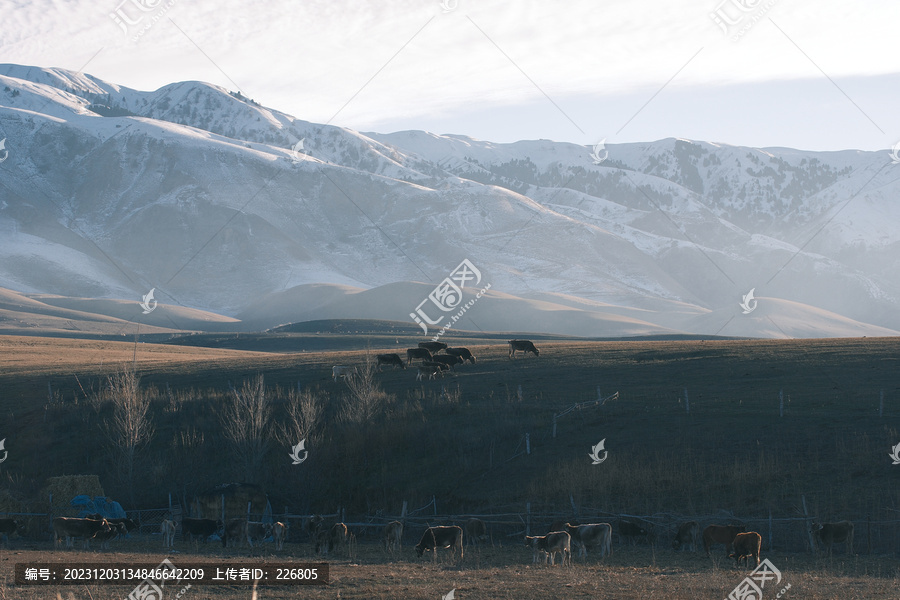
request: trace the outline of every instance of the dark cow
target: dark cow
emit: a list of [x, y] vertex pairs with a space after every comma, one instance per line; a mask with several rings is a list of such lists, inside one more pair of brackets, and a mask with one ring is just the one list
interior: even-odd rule
[[530, 340], [508, 340], [509, 348], [509, 358], [515, 358], [517, 351], [521, 351], [523, 355], [528, 352], [532, 352], [535, 356], [539, 356], [539, 351]]
[[572, 540], [579, 548], [579, 555], [587, 559], [587, 546], [598, 546], [600, 549], [600, 558], [611, 554], [611, 544], [612, 526], [607, 523], [599, 523], [574, 526], [567, 523], [566, 530], [570, 535]]
[[562, 564], [571, 566], [571, 537], [569, 533], [565, 531], [556, 531], [543, 536], [525, 536], [525, 546], [533, 548], [533, 563], [537, 563], [540, 554], [545, 553], [549, 559], [550, 565], [554, 565], [555, 554], [558, 552], [562, 554]]
[[111, 526], [121, 524], [125, 525], [126, 533], [131, 531], [137, 528], [137, 524], [132, 519], [126, 518], [108, 518], [98, 513], [85, 515], [85, 518], [100, 520], [104, 518], [109, 522]]
[[678, 551], [682, 547], [690, 547], [690, 552], [696, 552], [699, 544], [700, 534], [700, 527], [698, 522], [694, 521], [688, 521], [679, 525], [673, 544], [673, 549]]
[[740, 526], [733, 526], [709, 525], [703, 531], [702, 535], [704, 548], [707, 556], [711, 556], [709, 551], [711, 544], [724, 544], [726, 548], [726, 556], [730, 555], [735, 537], [740, 533], [746, 532], [746, 527], [742, 525]]
[[448, 346], [446, 343], [434, 341], [430, 341], [426, 342], [422, 342], [418, 343], [418, 347], [426, 349], [433, 354], [435, 354], [442, 350], [446, 350]]
[[746, 560], [752, 557], [756, 559], [756, 567], [760, 562], [761, 537], [759, 533], [755, 532], [737, 533], [733, 542], [734, 552], [729, 555], [735, 558], [736, 566], [740, 565], [741, 560]]
[[427, 360], [432, 361], [432, 354], [425, 348], [411, 348], [407, 350], [407, 365], [411, 364], [412, 358]]
[[454, 365], [461, 364], [464, 362], [462, 358], [458, 356], [448, 355], [434, 355], [432, 358], [432, 362], [435, 362], [445, 364], [450, 367], [453, 367]]
[[458, 526], [437, 526], [433, 527], [429, 527], [424, 533], [419, 543], [414, 547], [418, 557], [423, 556], [424, 552], [428, 550], [433, 551], [433, 560], [436, 561], [437, 554], [436, 552], [437, 548], [449, 548], [451, 552], [451, 556], [454, 556], [457, 548], [460, 552], [460, 559], [464, 558], [463, 539], [463, 530]]
[[54, 547], [57, 549], [60, 541], [64, 536], [66, 543], [66, 548], [73, 547], [74, 539], [79, 537], [83, 539], [83, 544], [85, 548], [89, 548], [89, 540], [96, 536], [99, 532], [109, 532], [111, 528], [108, 522], [104, 519], [98, 520], [82, 518], [57, 517], [53, 519], [54, 543]]
[[854, 527], [852, 522], [846, 521], [821, 524], [817, 523], [813, 523], [813, 528], [817, 541], [826, 546], [829, 556], [832, 554], [832, 547], [834, 543], [845, 543], [848, 556], [852, 553]]
[[469, 518], [465, 524], [465, 531], [467, 542], [478, 544], [481, 539], [487, 537], [487, 528], [485, 522], [477, 518]]
[[193, 541], [197, 540], [205, 543], [208, 537], [217, 533], [223, 526], [221, 520], [190, 518], [183, 518], [181, 523], [183, 539]]
[[247, 520], [243, 518], [234, 518], [228, 520], [225, 524], [221, 538], [223, 547], [228, 547], [229, 540], [232, 540], [232, 545], [236, 545], [243, 548], [244, 542], [247, 538]]
[[448, 348], [444, 351], [449, 355], [459, 356], [463, 361], [469, 360], [473, 364], [475, 365], [476, 359], [469, 349], [464, 347], [458, 348]]
[[405, 369], [406, 365], [398, 354], [394, 353], [389, 353], [387, 354], [378, 354], [376, 357], [378, 367], [379, 366], [384, 365], [395, 366], [399, 366], [403, 369]]
[[109, 531], [101, 531], [95, 534], [94, 539], [100, 541], [101, 545], [101, 549], [109, 550], [109, 541], [119, 536], [124, 537], [127, 533], [127, 528], [125, 524], [121, 522], [118, 523], [110, 523], [110, 527]]
[[403, 525], [401, 521], [392, 521], [385, 526], [383, 537], [383, 544], [384, 550], [392, 554], [401, 548], [402, 543]]
[[634, 545], [639, 537], [649, 541], [650, 537], [650, 528], [649, 524], [642, 524], [627, 520], [618, 520], [618, 529], [620, 537], [624, 541], [627, 537], [632, 545]]
[[310, 536], [312, 540], [315, 540], [318, 532], [324, 528], [324, 518], [320, 515], [313, 515], [309, 520], [307, 524], [307, 529]]

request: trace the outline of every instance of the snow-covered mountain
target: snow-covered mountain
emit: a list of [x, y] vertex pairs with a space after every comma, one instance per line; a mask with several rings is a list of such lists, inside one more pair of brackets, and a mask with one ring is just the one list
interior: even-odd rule
[[[595, 148], [543, 140], [501, 144], [418, 131], [376, 134], [302, 121], [222, 88], [199, 82], [181, 82], [145, 93], [65, 70], [0, 64], [0, 136], [8, 153], [0, 166], [0, 286], [23, 293], [137, 300], [152, 287], [160, 303], [212, 311], [266, 326], [308, 318], [405, 318], [466, 257], [492, 289], [467, 315], [480, 329], [534, 331], [599, 336], [670, 332], [761, 336], [895, 335], [899, 329], [900, 263], [900, 169], [886, 152], [810, 152], [780, 148], [758, 149], [676, 139]], [[760, 311], [744, 314], [739, 302], [753, 287]]]

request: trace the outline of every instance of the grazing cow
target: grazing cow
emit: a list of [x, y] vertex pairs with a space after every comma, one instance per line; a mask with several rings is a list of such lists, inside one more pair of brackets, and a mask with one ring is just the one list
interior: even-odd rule
[[111, 528], [108, 522], [104, 519], [98, 520], [81, 518], [57, 517], [53, 519], [54, 543], [54, 547], [57, 549], [60, 541], [64, 536], [67, 548], [73, 547], [75, 538], [82, 537], [84, 548], [89, 548], [89, 540], [101, 532], [109, 532]]
[[746, 560], [752, 557], [756, 559], [756, 567], [760, 562], [761, 537], [759, 533], [755, 532], [737, 533], [733, 542], [733, 553], [729, 555], [735, 558], [736, 566], [740, 565], [741, 560]]
[[17, 522], [10, 518], [4, 518], [0, 520], [0, 535], [4, 540], [8, 542], [8, 536], [15, 532], [18, 526]]
[[324, 555], [328, 555], [332, 550], [336, 550], [347, 545], [349, 538], [349, 533], [347, 527], [344, 523], [336, 523], [328, 530], [319, 530], [317, 533], [315, 551], [317, 554], [321, 552]]
[[225, 524], [221, 539], [223, 547], [228, 547], [228, 541], [231, 540], [233, 545], [237, 545], [239, 547], [243, 547], [244, 542], [247, 538], [247, 520], [244, 518], [234, 518], [228, 520]]
[[818, 542], [825, 545], [830, 556], [832, 552], [832, 547], [835, 542], [840, 543], [845, 543], [848, 556], [852, 553], [854, 527], [852, 522], [846, 521], [821, 524], [817, 523], [813, 523], [812, 527]]
[[183, 540], [198, 541], [206, 542], [208, 537], [217, 533], [224, 526], [220, 520], [191, 518], [182, 518], [181, 524]]
[[449, 367], [453, 367], [454, 365], [461, 364], [464, 362], [462, 358], [458, 356], [450, 355], [434, 355], [431, 361], [445, 364]]
[[476, 359], [469, 349], [464, 347], [459, 348], [446, 348], [445, 352], [450, 355], [459, 356], [464, 361], [468, 360], [475, 365]]
[[427, 529], [424, 533], [419, 543], [415, 546], [415, 550], [418, 557], [423, 556], [424, 552], [428, 550], [433, 551], [433, 561], [436, 561], [437, 554], [436, 551], [439, 548], [449, 548], [451, 552], [451, 556], [454, 556], [457, 548], [460, 552], [460, 559], [464, 558], [463, 537], [463, 530], [458, 526], [434, 526]]
[[533, 548], [533, 563], [537, 563], [540, 554], [545, 552], [551, 566], [555, 564], [555, 555], [558, 551], [562, 556], [562, 564], [571, 566], [571, 537], [569, 533], [565, 531], [556, 531], [543, 536], [525, 536], [525, 546]]
[[164, 547], [168, 548], [170, 547], [174, 547], [174, 543], [176, 530], [176, 524], [173, 520], [165, 519], [161, 523], [160, 530], [163, 537]]
[[696, 552], [700, 536], [700, 527], [698, 522], [694, 521], [688, 521], [679, 525], [673, 544], [673, 549], [680, 550], [680, 548], [689, 546], [691, 552]]
[[417, 372], [416, 381], [420, 381], [424, 378], [435, 379], [438, 374], [442, 375], [441, 367], [431, 366], [417, 366]]
[[378, 354], [376, 357], [377, 364], [379, 367], [382, 365], [398, 366], [405, 370], [406, 364], [404, 363], [399, 355], [395, 353], [389, 353], [387, 354]]
[[413, 358], [426, 360], [431, 361], [433, 357], [430, 351], [425, 348], [411, 348], [407, 350], [407, 365], [411, 364], [411, 361]]
[[539, 356], [539, 351], [530, 340], [508, 340], [509, 348], [509, 358], [515, 358], [517, 351], [521, 351], [523, 355], [528, 352], [532, 352], [535, 356]]
[[356, 367], [352, 366], [333, 366], [332, 371], [333, 380], [336, 382], [339, 377], [346, 377], [352, 375], [356, 373]]
[[313, 515], [309, 520], [307, 524], [307, 529], [310, 536], [312, 540], [315, 540], [318, 532], [323, 529], [324, 525], [324, 518], [320, 515]]
[[428, 361], [423, 361], [422, 366], [425, 367], [437, 367], [441, 372], [450, 370], [450, 366], [447, 364], [442, 362]]
[[124, 524], [126, 528], [126, 533], [131, 531], [137, 528], [137, 524], [132, 519], [126, 518], [107, 518], [98, 513], [86, 515], [84, 518], [99, 520], [106, 518], [110, 525]]
[[110, 527], [109, 531], [101, 531], [95, 534], [94, 538], [101, 542], [101, 549], [105, 550], [109, 550], [109, 541], [120, 535], [124, 537], [127, 533], [127, 529], [124, 523], [118, 522], [120, 523], [110, 523]]
[[402, 543], [403, 524], [399, 521], [392, 521], [385, 526], [383, 537], [383, 546], [384, 550], [392, 554], [401, 549]]
[[485, 523], [481, 520], [477, 518], [469, 518], [465, 524], [465, 533], [468, 542], [477, 544], [481, 538], [487, 537], [487, 528]]
[[600, 558], [611, 554], [611, 546], [612, 526], [607, 523], [599, 523], [574, 526], [567, 524], [565, 529], [570, 535], [572, 540], [579, 548], [579, 555], [587, 559], [587, 546], [598, 546], [600, 549]]
[[419, 348], [424, 348], [433, 354], [435, 354], [441, 350], [445, 350], [449, 347], [446, 343], [435, 341], [430, 341], [426, 342], [419, 342], [418, 345]]
[[272, 526], [272, 533], [276, 551], [279, 551], [283, 549], [283, 545], [288, 531], [289, 523], [275, 522]]
[[639, 537], [644, 537], [649, 543], [650, 532], [649, 527], [629, 520], [619, 520], [618, 525], [619, 534], [623, 541], [628, 538], [631, 544], [634, 545]]
[[246, 540], [250, 548], [252, 548], [254, 539], [260, 546], [264, 540], [272, 535], [272, 525], [270, 524], [257, 521], [246, 521], [244, 530], [246, 535]]
[[703, 531], [702, 535], [704, 548], [707, 556], [711, 556], [709, 551], [711, 544], [724, 544], [726, 548], [726, 556], [730, 555], [734, 539], [739, 533], [746, 532], [746, 527], [742, 525], [740, 526], [731, 526], [709, 525]]

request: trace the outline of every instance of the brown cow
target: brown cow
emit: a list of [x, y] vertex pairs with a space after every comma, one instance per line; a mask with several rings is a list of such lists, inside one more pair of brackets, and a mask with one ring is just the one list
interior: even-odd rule
[[570, 534], [572, 542], [579, 547], [579, 555], [587, 559], [587, 546], [598, 546], [600, 549], [600, 558], [611, 554], [611, 548], [612, 526], [607, 523], [598, 523], [573, 526], [568, 523], [565, 530]]
[[853, 537], [854, 526], [852, 522], [846, 521], [821, 524], [817, 523], [812, 523], [812, 529], [818, 541], [826, 546], [829, 556], [832, 554], [832, 547], [835, 542], [840, 543], [845, 543], [848, 555], [852, 553]]
[[98, 520], [81, 518], [57, 517], [52, 520], [54, 535], [54, 547], [57, 548], [61, 539], [65, 538], [66, 548], [73, 547], [75, 538], [82, 537], [84, 548], [89, 548], [89, 540], [94, 537], [99, 533], [108, 533], [111, 529], [109, 523], [104, 519]]
[[731, 526], [709, 525], [703, 531], [703, 543], [707, 556], [711, 556], [709, 551], [711, 544], [724, 544], [726, 548], [726, 556], [730, 555], [733, 545], [733, 541], [737, 534], [745, 532], [746, 526]]
[[515, 358], [517, 351], [521, 351], [524, 355], [528, 352], [532, 352], [535, 356], [539, 356], [539, 351], [530, 340], [508, 340], [509, 348], [509, 358]]
[[673, 549], [678, 550], [682, 547], [690, 547], [690, 552], [696, 552], [700, 537], [700, 527], [698, 522], [694, 521], [690, 521], [680, 524], [673, 542]]
[[482, 520], [475, 518], [470, 518], [465, 524], [465, 531], [468, 542], [477, 544], [481, 538], [487, 537], [487, 529], [485, 524]]
[[556, 531], [543, 536], [525, 536], [525, 546], [533, 548], [533, 563], [537, 563], [540, 554], [545, 552], [551, 566], [555, 564], [555, 555], [558, 551], [562, 556], [562, 564], [571, 566], [571, 537], [569, 533], [565, 531]]
[[347, 547], [349, 539], [349, 532], [347, 526], [343, 523], [336, 523], [328, 530], [322, 530], [318, 531], [316, 539], [315, 550], [317, 554], [321, 552], [323, 555], [327, 555], [333, 550], [337, 550], [343, 547]]
[[408, 348], [407, 351], [407, 365], [410, 365], [413, 358], [414, 358], [432, 361], [432, 355], [427, 348]]
[[446, 350], [448, 346], [446, 343], [435, 341], [430, 341], [426, 342], [419, 342], [417, 347], [426, 349], [433, 355], [442, 350]]
[[463, 530], [458, 526], [434, 526], [427, 529], [424, 533], [419, 543], [414, 547], [418, 557], [423, 556], [424, 552], [428, 550], [433, 551], [433, 560], [436, 561], [437, 554], [436, 552], [437, 548], [449, 548], [451, 552], [451, 556], [454, 556], [457, 548], [460, 550], [460, 559], [464, 558], [463, 537]]
[[283, 549], [284, 541], [287, 535], [289, 524], [281, 522], [275, 522], [272, 526], [272, 535], [276, 550], [279, 551]]
[[738, 533], [735, 537], [733, 542], [734, 552], [728, 556], [733, 556], [736, 562], [736, 566], [740, 565], [740, 561], [752, 557], [756, 559], [756, 567], [760, 562], [761, 536], [756, 532], [747, 532], [745, 533]]
[[402, 543], [403, 524], [399, 521], [392, 521], [385, 526], [383, 537], [383, 546], [384, 550], [392, 554], [397, 550], [401, 549]]
[[461, 347], [459, 348], [446, 348], [445, 352], [450, 355], [458, 356], [464, 360], [462, 361], [469, 361], [474, 365], [476, 361], [475, 357], [468, 348]]

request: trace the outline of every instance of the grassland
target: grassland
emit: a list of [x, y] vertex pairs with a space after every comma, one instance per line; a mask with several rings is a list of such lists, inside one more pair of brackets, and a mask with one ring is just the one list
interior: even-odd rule
[[[658, 516], [660, 522], [693, 516], [705, 522], [733, 515], [761, 532], [768, 546], [767, 518], [774, 515], [773, 547], [765, 550], [793, 585], [784, 598], [896, 598], [897, 512], [900, 508], [900, 467], [893, 466], [887, 452], [900, 441], [900, 339], [752, 341], [744, 340], [574, 341], [536, 340], [542, 355], [509, 360], [503, 339], [466, 337], [452, 344], [469, 346], [479, 359], [442, 381], [415, 382], [413, 371], [385, 371], [377, 376], [385, 396], [371, 420], [346, 420], [347, 384], [330, 380], [332, 364], [361, 364], [366, 352], [397, 351], [416, 344], [416, 338], [400, 335], [337, 334], [323, 331], [262, 336], [223, 336], [199, 346], [123, 342], [0, 337], [0, 407], [10, 456], [1, 475], [9, 493], [27, 503], [45, 476], [97, 472], [108, 495], [124, 499], [126, 492], [111, 463], [100, 427], [108, 414], [87, 400], [108, 374], [133, 361], [153, 399], [154, 439], [141, 453], [142, 480], [135, 509], [163, 506], [168, 492], [189, 494], [239, 477], [216, 411], [229, 396], [229, 386], [261, 373], [271, 388], [276, 421], [292, 389], [311, 390], [324, 405], [324, 416], [302, 471], [291, 469], [280, 440], [274, 440], [265, 467], [256, 475], [277, 508], [288, 504], [294, 512], [330, 512], [341, 506], [351, 515], [396, 514], [403, 499], [414, 509], [435, 498], [442, 514], [523, 513], [530, 502], [539, 534], [544, 514], [572, 515], [624, 514]], [[562, 588], [572, 598], [722, 598], [741, 580], [741, 574], [723, 563], [673, 555], [665, 544], [618, 552], [607, 561], [566, 571], [532, 566], [526, 550], [510, 546], [520, 525], [495, 527], [506, 548], [471, 553], [461, 568], [405, 561], [390, 563], [363, 543], [357, 560], [334, 563], [335, 584], [324, 590], [302, 588], [301, 598], [436, 598], [456, 586], [458, 598], [544, 598]], [[809, 515], [825, 520], [851, 519], [858, 525], [853, 557], [826, 560], [807, 554], [800, 499], [806, 499]], [[603, 396], [619, 391], [618, 399], [559, 418], [556, 438], [551, 435], [552, 415], [575, 403], [596, 399], [599, 388]], [[592, 466], [587, 452], [605, 438], [609, 460]], [[208, 589], [199, 597], [248, 598], [246, 590]], [[295, 597], [296, 591], [265, 589], [260, 598]], [[532, 454], [524, 454], [524, 434], [528, 433]], [[92, 598], [113, 597], [99, 587]], [[180, 442], [190, 433], [193, 446]]]

